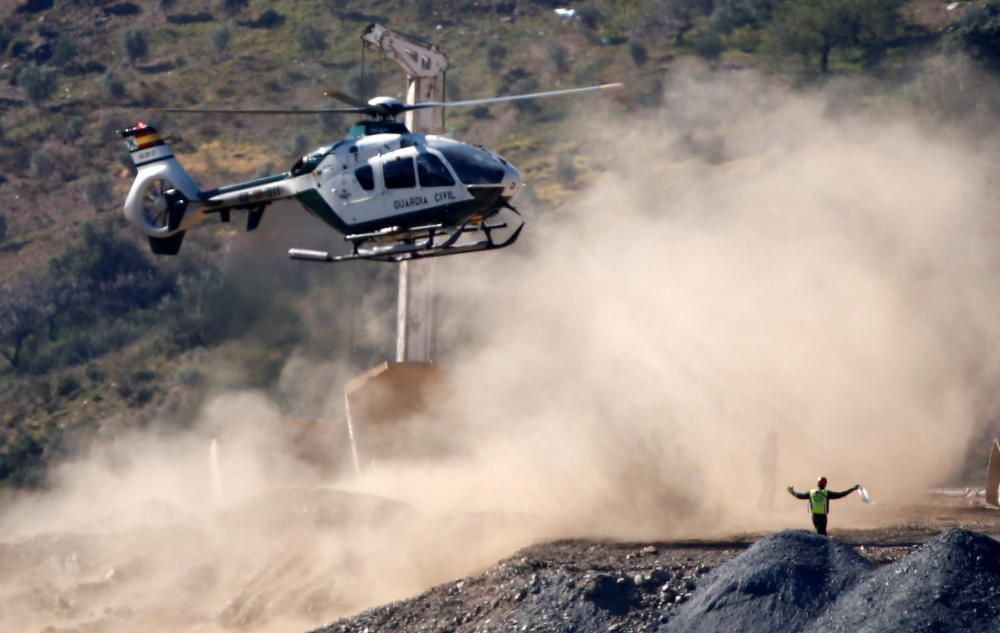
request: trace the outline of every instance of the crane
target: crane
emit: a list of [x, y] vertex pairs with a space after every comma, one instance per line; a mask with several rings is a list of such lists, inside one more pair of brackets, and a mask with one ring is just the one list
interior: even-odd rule
[[[400, 262], [398, 280], [396, 362], [428, 362], [432, 360], [434, 260]], [[420, 41], [411, 36], [407, 37], [374, 23], [367, 26], [361, 38], [366, 49], [376, 51], [383, 57], [399, 65], [407, 75], [406, 104], [436, 100], [438, 77], [443, 77], [448, 67], [448, 58], [436, 45]], [[405, 124], [413, 132], [428, 133], [434, 130], [433, 112], [429, 109], [406, 112]]]

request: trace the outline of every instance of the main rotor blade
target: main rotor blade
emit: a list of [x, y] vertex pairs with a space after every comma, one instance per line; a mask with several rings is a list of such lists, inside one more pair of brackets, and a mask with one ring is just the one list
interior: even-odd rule
[[619, 82], [585, 87], [508, 96], [480, 99], [445, 102], [424, 102], [404, 106], [403, 110], [408, 111], [429, 108], [481, 105], [504, 102], [557, 96], [601, 90], [621, 88], [625, 85]]
[[220, 109], [198, 108], [149, 108], [148, 110], [153, 112], [195, 114], [237, 114], [260, 115], [305, 115], [350, 113], [348, 114], [367, 113], [371, 108], [346, 108], [324, 109], [298, 109], [294, 110], [286, 109]]
[[328, 90], [323, 92], [325, 96], [330, 97], [357, 108], [362, 108], [369, 107], [367, 103], [357, 98], [337, 90]]

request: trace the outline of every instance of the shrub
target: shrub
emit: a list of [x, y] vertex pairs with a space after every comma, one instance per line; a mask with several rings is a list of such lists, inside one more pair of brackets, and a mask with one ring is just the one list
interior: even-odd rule
[[256, 168], [253, 174], [253, 178], [261, 178], [269, 176], [273, 174], [275, 169], [275, 165], [272, 161], [268, 161]]
[[205, 383], [205, 376], [203, 372], [196, 367], [188, 366], [184, 366], [179, 369], [177, 373], [177, 379], [180, 384], [190, 387], [201, 385]]
[[98, 286], [113, 283], [121, 276], [136, 273], [155, 272], [161, 270], [153, 268], [142, 251], [132, 242], [124, 238], [111, 222], [85, 224], [79, 240], [66, 249], [64, 253], [50, 260], [49, 265], [50, 274], [54, 279], [69, 278], [84, 278]]
[[646, 48], [641, 42], [632, 40], [629, 44], [629, 53], [634, 63], [638, 66], [643, 66], [648, 60], [648, 54]]
[[84, 202], [99, 211], [104, 207], [111, 202], [113, 195], [113, 190], [111, 181], [109, 177], [103, 174], [93, 174], [84, 178], [82, 186], [82, 197]]
[[300, 49], [305, 53], [321, 52], [327, 49], [326, 32], [311, 23], [307, 23], [300, 26], [296, 31], [296, 37], [298, 41]]
[[577, 170], [573, 163], [572, 156], [573, 155], [563, 152], [558, 156], [554, 171], [555, 178], [565, 184], [572, 184], [575, 180], [578, 174]]
[[591, 30], [597, 29], [600, 23], [602, 17], [599, 10], [591, 4], [587, 3], [577, 8], [577, 15], [580, 22], [586, 29]]
[[79, 379], [71, 373], [66, 373], [52, 377], [50, 384], [50, 394], [54, 397], [68, 398], [77, 393], [80, 389], [81, 385]]
[[965, 51], [973, 58], [994, 70], [1000, 68], [1000, 3], [994, 2], [979, 6], [971, 6], [966, 9], [962, 17], [949, 35], [949, 40]]
[[373, 72], [366, 73], [360, 68], [353, 68], [347, 75], [345, 79], [345, 87], [347, 92], [352, 95], [359, 98], [364, 98], [368, 91], [368, 87], [377, 85]]
[[248, 0], [221, 0], [219, 3], [221, 10], [228, 15], [236, 15], [246, 8], [248, 4]]
[[63, 140], [68, 143], [72, 143], [80, 139], [83, 135], [86, 122], [82, 117], [76, 116], [72, 116], [67, 119], [65, 123], [61, 128], [58, 135]]
[[244, 23], [244, 25], [250, 28], [263, 29], [272, 29], [280, 26], [285, 22], [285, 17], [272, 9], [267, 9], [255, 20]]
[[308, 137], [301, 133], [299, 133], [294, 137], [290, 155], [296, 157], [303, 156], [309, 148], [310, 143]]
[[333, 114], [319, 114], [317, 116], [322, 129], [325, 133], [338, 133], [343, 131], [344, 122], [343, 117]]
[[50, 71], [41, 69], [37, 66], [32, 64], [27, 66], [18, 73], [16, 79], [17, 85], [23, 89], [26, 95], [31, 102], [38, 104], [50, 97], [54, 92], [56, 88], [56, 82], [54, 73]]
[[7, 233], [7, 222], [6, 217], [1, 208], [0, 211], [0, 245], [5, 241]]
[[698, 35], [693, 43], [694, 49], [696, 53], [707, 59], [718, 59], [724, 50], [724, 47], [721, 36], [715, 30], [707, 29]]
[[424, 22], [428, 22], [434, 20], [434, 7], [435, 3], [434, 0], [415, 0], [415, 11], [417, 19]]
[[52, 47], [52, 54], [50, 60], [54, 65], [62, 67], [72, 61], [77, 56], [77, 49], [74, 43], [68, 37], [59, 37]]
[[106, 377], [104, 370], [98, 365], [94, 363], [88, 363], [85, 368], [85, 374], [88, 379], [93, 382], [103, 382]]
[[55, 167], [53, 160], [49, 151], [43, 148], [38, 150], [32, 154], [30, 161], [32, 175], [40, 178], [48, 176], [54, 171]]
[[125, 83], [119, 75], [112, 70], [108, 70], [103, 76], [102, 81], [102, 87], [107, 95], [115, 99], [120, 99], [126, 97], [126, 88]]
[[222, 54], [227, 50], [231, 40], [231, 32], [228, 26], [223, 24], [217, 27], [212, 33], [212, 43], [214, 48], [217, 53]]
[[565, 74], [569, 69], [569, 53], [565, 46], [557, 40], [548, 40], [546, 44], [546, 51], [550, 61], [555, 71], [559, 74]]
[[486, 57], [489, 65], [495, 67], [500, 66], [506, 58], [508, 53], [508, 49], [498, 42], [492, 41], [486, 46]]
[[130, 64], [134, 65], [139, 60], [147, 57], [149, 50], [148, 38], [144, 29], [132, 27], [126, 30], [123, 35], [123, 46], [126, 58]]

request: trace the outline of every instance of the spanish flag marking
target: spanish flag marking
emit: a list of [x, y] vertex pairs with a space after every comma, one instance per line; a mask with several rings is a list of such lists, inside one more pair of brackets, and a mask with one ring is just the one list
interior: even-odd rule
[[136, 149], [139, 150], [146, 149], [155, 146], [164, 144], [159, 134], [154, 131], [150, 132], [142, 133], [135, 135], [135, 140], [137, 145]]

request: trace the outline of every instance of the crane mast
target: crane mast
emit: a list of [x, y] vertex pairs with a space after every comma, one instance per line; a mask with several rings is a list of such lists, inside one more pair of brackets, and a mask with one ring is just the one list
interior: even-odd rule
[[[420, 261], [403, 261], [399, 265], [397, 317], [396, 362], [428, 362], [432, 360], [433, 330], [433, 284], [435, 259]], [[436, 100], [438, 78], [448, 69], [448, 58], [436, 45], [415, 41], [377, 24], [369, 24], [361, 38], [366, 49], [377, 51], [385, 58], [399, 65], [407, 74], [406, 104]], [[425, 133], [433, 132], [434, 122], [432, 109], [408, 111], [404, 122], [411, 131]]]

